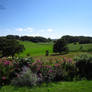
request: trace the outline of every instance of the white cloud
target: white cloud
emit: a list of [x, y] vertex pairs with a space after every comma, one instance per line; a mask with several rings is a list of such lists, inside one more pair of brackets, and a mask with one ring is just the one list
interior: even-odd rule
[[48, 32], [53, 32], [53, 29], [47, 29]]
[[23, 31], [23, 28], [18, 28], [15, 30], [19, 31]]
[[33, 30], [33, 28], [29, 27], [25, 28], [24, 27], [24, 31], [28, 31], [32, 32]]
[[40, 32], [49, 32], [50, 33], [54, 31], [53, 29], [49, 28], [47, 29], [40, 29]]
[[18, 28], [15, 30], [20, 31], [27, 31], [32, 32], [33, 30], [33, 28], [29, 27], [25, 27], [27, 28]]

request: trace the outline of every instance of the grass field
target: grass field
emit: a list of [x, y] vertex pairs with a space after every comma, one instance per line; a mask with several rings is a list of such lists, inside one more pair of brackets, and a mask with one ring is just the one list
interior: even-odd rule
[[92, 81], [85, 81], [87, 80], [83, 81], [71, 82], [65, 82], [51, 83], [47, 86], [46, 84], [41, 85], [43, 86], [38, 87], [38, 86], [33, 88], [27, 87], [18, 87], [20, 88], [11, 86], [5, 86], [0, 89], [0, 92], [92, 92]]
[[[45, 56], [45, 51], [48, 50], [51, 55], [53, 52], [53, 43], [36, 43], [24, 41], [19, 42], [24, 45], [25, 49], [23, 53], [20, 54], [20, 56], [27, 56], [25, 55], [30, 54], [30, 56], [36, 57], [40, 56], [41, 57]], [[60, 55], [63, 56], [72, 57], [79, 54], [79, 53], [84, 52], [92, 52], [92, 44], [68, 44], [69, 52], [69, 53], [65, 55]]]
[[20, 56], [27, 56], [25, 55], [30, 54], [30, 56], [36, 56], [45, 55], [45, 51], [48, 50], [49, 50], [49, 53], [53, 53], [52, 52], [53, 43], [36, 43], [24, 41], [19, 42], [24, 45], [25, 49], [23, 53], [20, 54]]
[[92, 44], [68, 44], [69, 51], [72, 52], [77, 52], [81, 51], [86, 52], [92, 52]]

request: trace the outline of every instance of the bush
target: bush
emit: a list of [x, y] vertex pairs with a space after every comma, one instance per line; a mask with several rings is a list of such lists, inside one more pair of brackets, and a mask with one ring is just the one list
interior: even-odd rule
[[13, 61], [11, 61], [4, 59], [5, 60], [1, 59], [0, 60], [0, 85], [4, 85], [9, 84], [12, 78], [14, 77], [13, 73], [15, 72], [15, 69], [13, 65]]
[[78, 69], [79, 70], [77, 74], [80, 75], [80, 78], [84, 77], [88, 79], [92, 79], [92, 55], [85, 53], [83, 54], [82, 54], [78, 56], [74, 57], [75, 64]]
[[25, 66], [30, 67], [33, 61], [34, 60], [30, 57], [26, 58], [19, 58], [9, 57], [7, 58], [1, 58], [0, 61], [0, 85], [5, 85], [10, 84], [11, 80], [17, 76], [16, 74], [20, 73], [21, 72], [23, 67]]
[[74, 76], [76, 76], [76, 74], [77, 70], [73, 61], [70, 57], [70, 59], [64, 58], [63, 59], [63, 60], [61, 64], [62, 68], [62, 77], [64, 81], [69, 81], [73, 80]]
[[57, 40], [54, 44], [53, 48], [53, 52], [57, 53], [61, 53], [59, 54], [63, 53], [67, 53], [68, 51], [67, 45], [65, 41], [62, 39]]
[[24, 50], [24, 46], [19, 43], [19, 41], [12, 39], [0, 38], [0, 52], [1, 50], [2, 57], [9, 56], [13, 56], [18, 53], [22, 52]]
[[23, 71], [16, 75], [18, 76], [12, 80], [11, 84], [17, 86], [36, 86], [37, 84], [38, 79], [36, 74], [33, 74], [31, 70], [27, 67], [23, 67]]
[[39, 76], [42, 80], [43, 81], [48, 82], [53, 81], [68, 80], [73, 80], [73, 78], [76, 74], [77, 68], [76, 70], [75, 64], [74, 64], [72, 59], [62, 58], [64, 59], [59, 61], [59, 60], [54, 64], [55, 63], [51, 64], [47, 63], [46, 64], [41, 62], [40, 60], [34, 62], [31, 67], [32, 71], [38, 75], [38, 78]]

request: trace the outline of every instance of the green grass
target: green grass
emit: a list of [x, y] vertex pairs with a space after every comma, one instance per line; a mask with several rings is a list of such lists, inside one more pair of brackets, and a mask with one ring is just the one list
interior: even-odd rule
[[34, 88], [26, 87], [18, 87], [20, 88], [11, 86], [5, 86], [0, 89], [0, 92], [92, 92], [92, 81], [80, 81], [76, 82], [65, 82], [51, 83], [47, 86], [46, 84], [41, 85], [43, 86], [37, 87], [32, 87]]
[[23, 53], [20, 54], [20, 56], [27, 56], [25, 55], [30, 54], [32, 56], [36, 56], [45, 55], [45, 51], [48, 50], [49, 50], [49, 53], [53, 53], [52, 52], [53, 43], [36, 43], [24, 41], [19, 42], [24, 45], [25, 49]]
[[[24, 45], [25, 49], [23, 53], [20, 54], [20, 56], [24, 56], [23, 57], [27, 55], [27, 54], [31, 54], [29, 55], [34, 57], [37, 56], [45, 56], [45, 51], [48, 50], [49, 50], [50, 55], [52, 52], [53, 54], [53, 43], [36, 43], [24, 41], [20, 41], [20, 43]], [[92, 52], [92, 44], [75, 44], [77, 45], [73, 44], [68, 44], [69, 52], [69, 53], [64, 56], [68, 56], [66, 55], [70, 56], [74, 56], [78, 53], [83, 52]]]
[[92, 44], [75, 44], [77, 45], [73, 44], [68, 44], [69, 51], [72, 52], [77, 52], [81, 51], [86, 52], [92, 52]]

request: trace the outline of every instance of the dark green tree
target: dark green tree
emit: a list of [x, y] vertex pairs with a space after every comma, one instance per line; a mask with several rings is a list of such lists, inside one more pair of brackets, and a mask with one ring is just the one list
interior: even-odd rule
[[19, 53], [23, 51], [24, 50], [24, 46], [20, 44], [19, 43], [17, 40], [12, 39], [0, 38], [0, 50], [2, 54], [2, 57], [7, 56], [13, 56], [17, 53]]
[[62, 39], [57, 40], [54, 44], [53, 48], [53, 52], [58, 53], [62, 53], [63, 52], [67, 53], [68, 51], [67, 45], [65, 41]]

